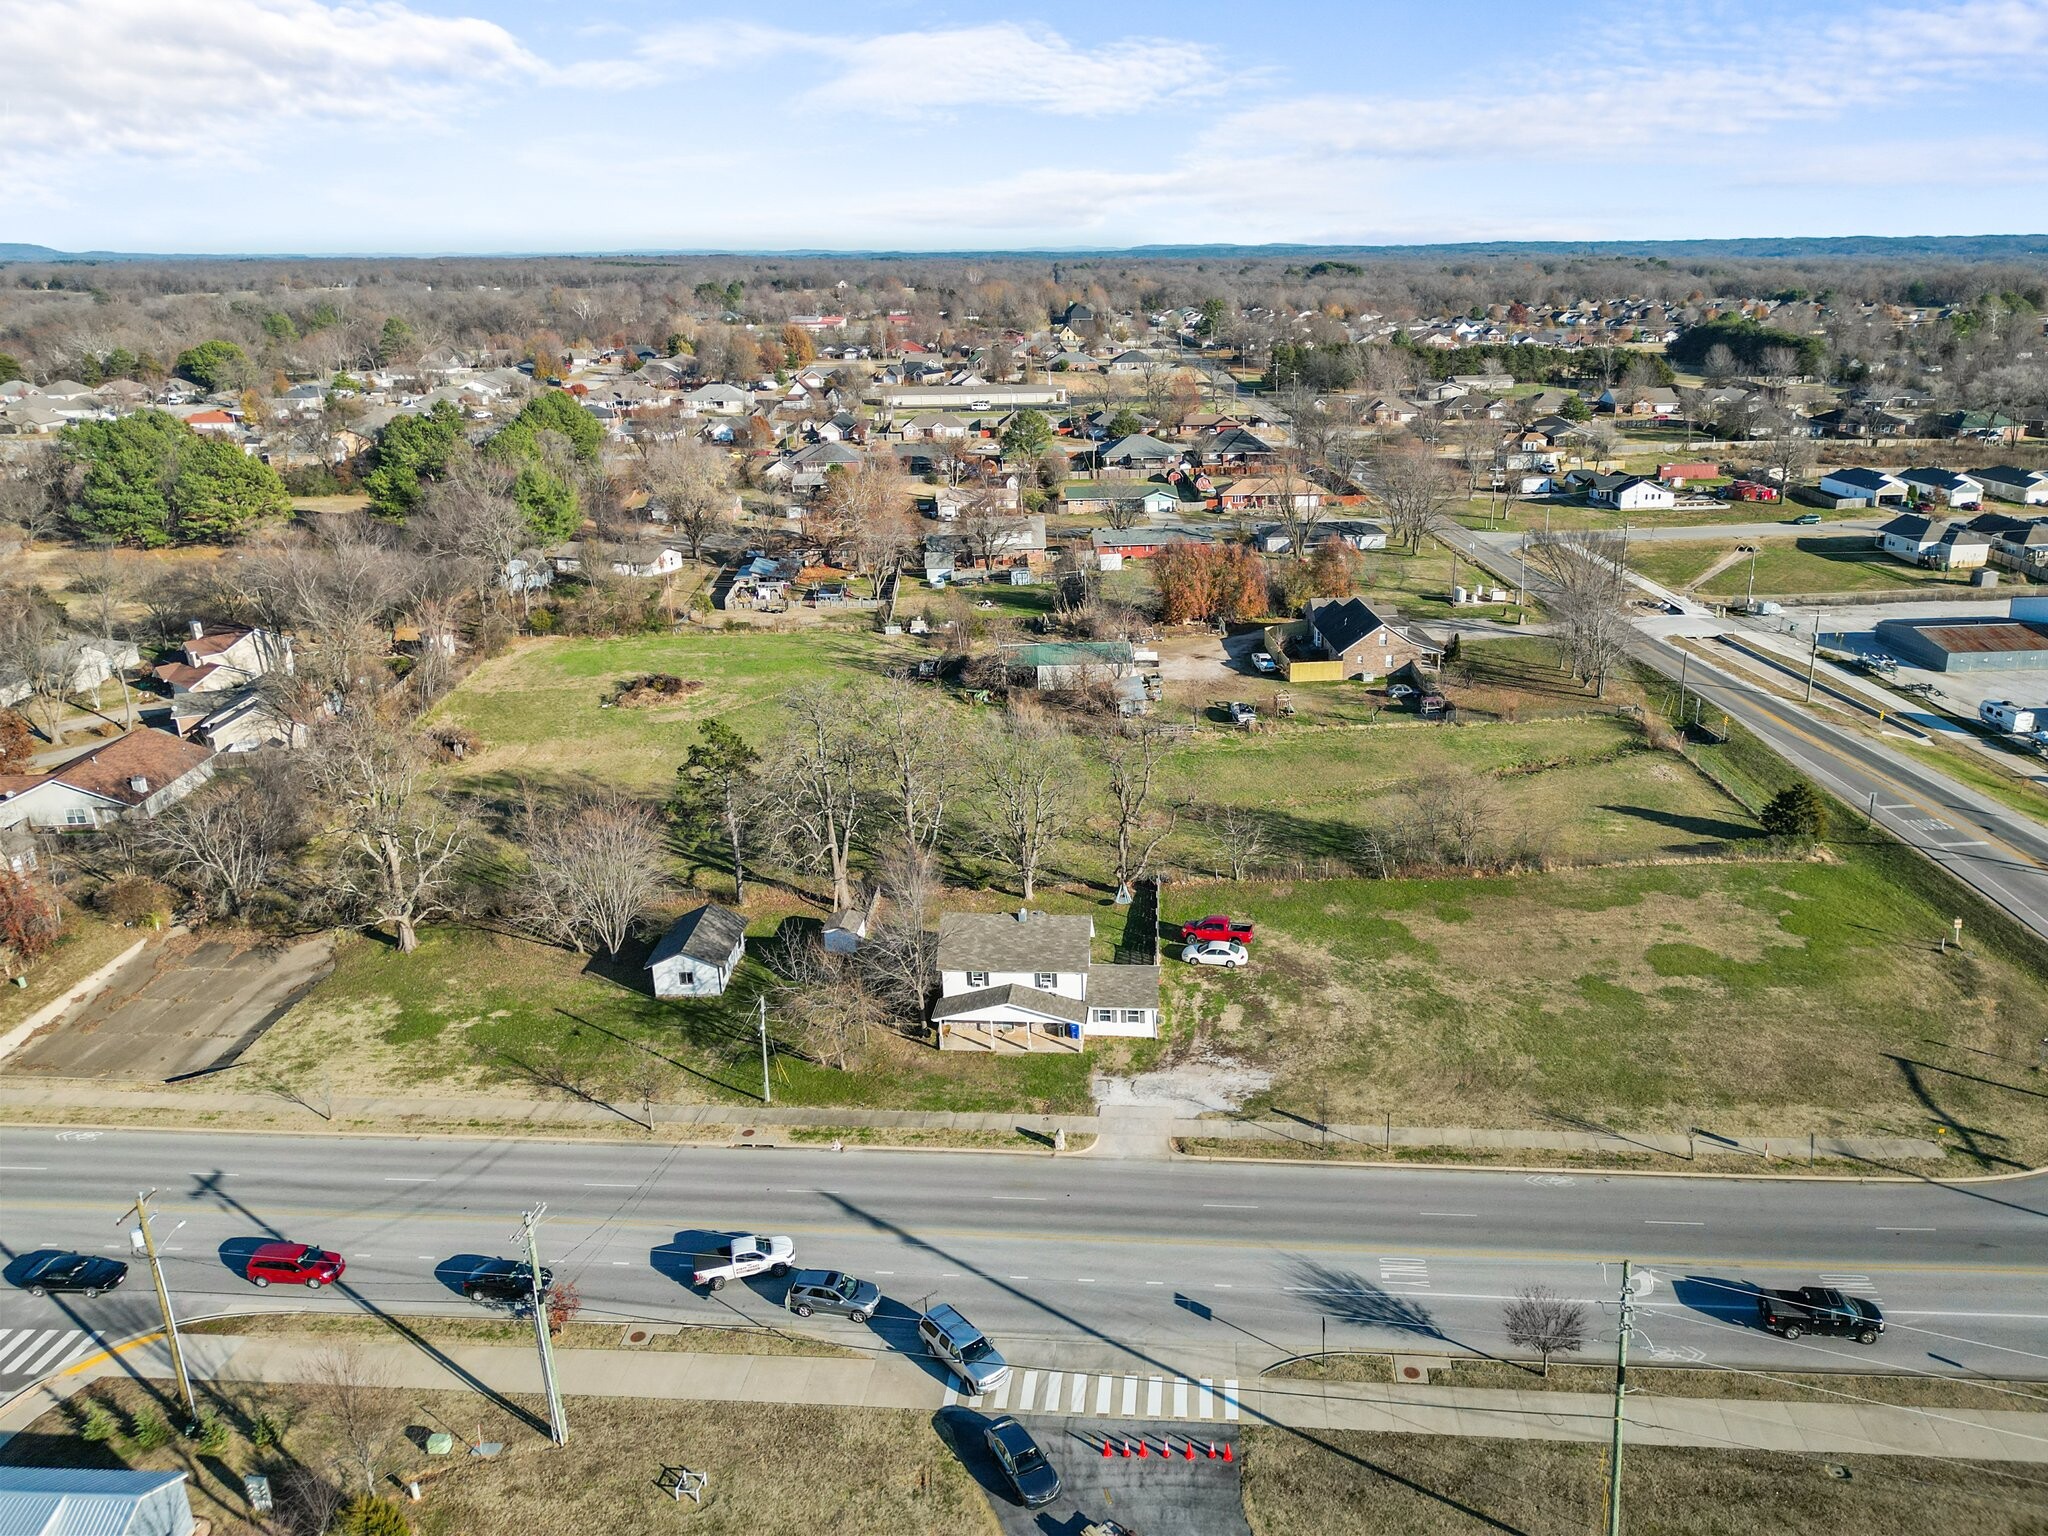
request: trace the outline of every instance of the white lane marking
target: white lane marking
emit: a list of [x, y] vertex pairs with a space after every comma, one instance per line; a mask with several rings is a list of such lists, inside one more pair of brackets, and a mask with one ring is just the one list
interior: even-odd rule
[[1235, 1422], [1239, 1420], [1238, 1379], [1226, 1379], [1224, 1383], [1223, 1398], [1224, 1409], [1223, 1414], [1225, 1421]]
[[76, 1349], [79, 1341], [79, 1335], [75, 1330], [67, 1332], [54, 1346], [36, 1358], [31, 1364], [26, 1356], [16, 1368], [31, 1375], [38, 1375], [55, 1365], [58, 1357]]
[[417, 1183], [434, 1182], [436, 1176], [385, 1176], [383, 1182]]
[[1094, 1407], [1094, 1412], [1099, 1415], [1107, 1415], [1110, 1410], [1110, 1401], [1112, 1385], [1112, 1377], [1106, 1374], [1097, 1378], [1097, 1389]]
[[1184, 1378], [1175, 1378], [1173, 1390], [1173, 1405], [1172, 1416], [1176, 1419], [1184, 1419], [1188, 1417], [1189, 1394], [1189, 1382]]
[[874, 1272], [881, 1275], [893, 1276], [896, 1272], [887, 1270], [878, 1270]]
[[630, 1267], [630, 1261], [611, 1261], [613, 1267]]
[[1125, 1376], [1123, 1380], [1123, 1389], [1121, 1399], [1121, 1414], [1125, 1417], [1135, 1416], [1138, 1391], [1138, 1382], [1136, 1376]]
[[990, 1195], [990, 1199], [996, 1201], [1020, 1202], [1029, 1203], [1043, 1203], [1049, 1197], [1027, 1197], [1007, 1195]]
[[1235, 1287], [1229, 1283], [1214, 1283], [1212, 1288], [1221, 1289], [1231, 1289]]
[[1006, 1408], [1011, 1386], [1017, 1375], [1012, 1369], [1004, 1375], [995, 1388], [993, 1394], [992, 1406], [999, 1410]]
[[1205, 1202], [1203, 1208], [1212, 1209], [1259, 1209], [1258, 1204], [1216, 1203]]
[[1007, 1277], [1013, 1281], [1027, 1281], [1031, 1278], [1027, 1275], [1012, 1274]]
[[0, 1171], [47, 1171], [47, 1165], [0, 1165]]
[[1478, 1219], [1478, 1213], [1437, 1211], [1422, 1211], [1417, 1214], [1423, 1217], [1440, 1217]]
[[582, 1187], [601, 1188], [638, 1188], [639, 1184], [631, 1182], [585, 1182]]
[[1883, 1232], [1903, 1233], [1910, 1232], [1914, 1233], [1933, 1232], [1939, 1229], [1932, 1227], [1892, 1227], [1880, 1226], [1874, 1229]]
[[1034, 1370], [1024, 1372], [1017, 1407], [1019, 1411], [1030, 1411], [1034, 1405], [1040, 1372]]
[[349, 1258], [366, 1259], [375, 1258], [374, 1254], [366, 1252], [350, 1252]]
[[1196, 1402], [1196, 1417], [1206, 1421], [1212, 1417], [1214, 1405], [1213, 1378], [1200, 1378]]
[[1077, 1277], [1076, 1283], [1085, 1284], [1097, 1283], [1093, 1277]]
[[1164, 1281], [1154, 1280], [1148, 1280], [1144, 1282], [1147, 1286], [1160, 1286], [1164, 1285]]
[[1078, 1414], [1084, 1411], [1085, 1403], [1087, 1376], [1083, 1373], [1073, 1373], [1068, 1412], [1072, 1414]]
[[1658, 1225], [1687, 1226], [1705, 1226], [1704, 1221], [1694, 1220], [1645, 1219], [1645, 1224]]
[[1380, 1284], [1387, 1289], [1426, 1290], [1430, 1288], [1427, 1262], [1424, 1258], [1409, 1256], [1382, 1256], [1379, 1260]]
[[19, 1369], [19, 1363], [9, 1367], [5, 1362], [18, 1354], [20, 1361], [24, 1361], [38, 1348], [61, 1330], [37, 1330], [32, 1328], [21, 1330], [10, 1344], [0, 1344], [0, 1370], [10, 1370]]
[[1161, 1414], [1164, 1391], [1164, 1377], [1154, 1375], [1147, 1378], [1146, 1399], [1146, 1417], [1151, 1418], [1158, 1418]]

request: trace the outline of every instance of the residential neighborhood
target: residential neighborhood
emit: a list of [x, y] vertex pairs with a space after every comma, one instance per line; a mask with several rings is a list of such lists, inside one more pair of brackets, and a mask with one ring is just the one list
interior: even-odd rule
[[2048, 1320], [2048, 270], [2045, 0], [1587, 10], [1341, 8], [699, 12], [267, 0], [150, 9], [72, 0], [1, 10], [0, 254], [0, 1533], [250, 1536], [702, 1531], [884, 1536], [1332, 1536], [1337, 1532], [2040, 1536]]

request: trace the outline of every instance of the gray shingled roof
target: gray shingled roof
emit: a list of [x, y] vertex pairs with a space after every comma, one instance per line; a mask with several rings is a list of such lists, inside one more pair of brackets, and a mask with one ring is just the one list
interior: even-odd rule
[[983, 1012], [993, 1007], [1012, 1006], [1079, 1025], [1085, 1021], [1088, 1005], [1077, 999], [1019, 984], [1008, 984], [942, 998], [933, 1010], [934, 1021], [941, 1021]]
[[1090, 967], [1087, 1003], [1092, 1007], [1139, 1008], [1157, 1011], [1160, 1005], [1160, 968], [1154, 965], [1109, 964]]
[[648, 957], [645, 967], [650, 969], [663, 962], [681, 956], [711, 965], [723, 965], [745, 938], [745, 920], [738, 912], [708, 903], [681, 917], [665, 934]]
[[1016, 913], [950, 913], [940, 916], [936, 964], [942, 970], [1001, 972], [1082, 972], [1089, 968], [1093, 930], [1092, 919], [1086, 916], [1057, 916], [1027, 909], [1022, 922]]

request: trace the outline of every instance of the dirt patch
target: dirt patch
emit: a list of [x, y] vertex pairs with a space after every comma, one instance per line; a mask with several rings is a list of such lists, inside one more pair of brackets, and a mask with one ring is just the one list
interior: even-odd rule
[[1093, 1078], [1092, 1092], [1099, 1108], [1135, 1107], [1172, 1109], [1188, 1117], [1235, 1111], [1249, 1099], [1271, 1088], [1273, 1074], [1221, 1054], [1206, 1054], [1191, 1061], [1165, 1069], [1123, 1077], [1098, 1075]]
[[616, 685], [608, 700], [612, 705], [621, 708], [645, 708], [672, 703], [701, 691], [706, 685], [700, 680], [686, 679], [670, 674], [646, 674], [623, 679]]

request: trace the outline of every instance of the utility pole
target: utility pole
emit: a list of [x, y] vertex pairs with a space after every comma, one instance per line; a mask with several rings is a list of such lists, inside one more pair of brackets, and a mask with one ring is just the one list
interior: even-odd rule
[[522, 1214], [522, 1232], [514, 1236], [524, 1238], [529, 1269], [531, 1305], [544, 1387], [549, 1413], [551, 1438], [556, 1445], [565, 1445], [569, 1434], [565, 1413], [556, 1378], [545, 1293], [537, 1239], [537, 1225], [548, 1209], [544, 1202]]
[[772, 1104], [772, 1086], [770, 1076], [770, 1066], [769, 1043], [765, 1012], [765, 996], [758, 999], [758, 1026], [761, 1052], [763, 1079], [763, 1104]]
[[1810, 652], [1809, 670], [1806, 682], [1805, 701], [1811, 702], [1813, 695], [1817, 670], [1819, 630], [1820, 617], [1816, 614]]
[[1678, 704], [1678, 724], [1683, 728], [1690, 654], [1689, 649], [1681, 649], [1681, 692]]
[[1756, 562], [1760, 549], [1760, 545], [1753, 544], [1746, 547], [1750, 557], [1747, 590], [1745, 604], [1745, 611], [1753, 612], [1755, 603], [1754, 590]]
[[160, 1306], [173, 1367], [187, 1411], [189, 1424], [196, 1427], [200, 1417], [189, 1375], [185, 1364], [172, 1301], [163, 1274], [151, 1227], [147, 1201], [155, 1193], [153, 1189], [147, 1192], [139, 1192], [134, 1206], [120, 1217], [117, 1224], [125, 1222], [133, 1215], [136, 1225], [131, 1230], [131, 1245], [143, 1253], [150, 1269]]
[[1621, 1536], [1621, 1482], [1623, 1458], [1627, 1353], [1635, 1301], [1654, 1289], [1654, 1276], [1646, 1271], [1640, 1275], [1633, 1273], [1631, 1261], [1623, 1260], [1619, 1302], [1619, 1315], [1608, 1504], [1607, 1536]]

